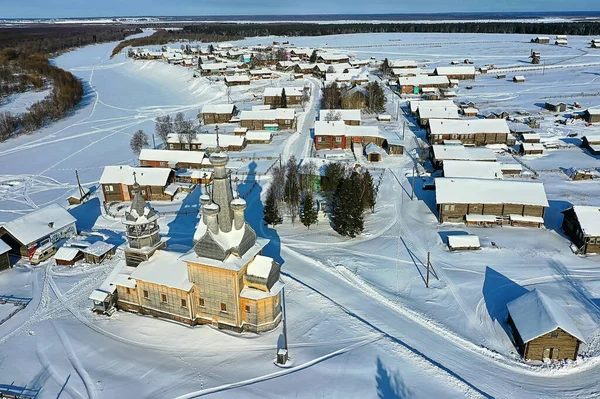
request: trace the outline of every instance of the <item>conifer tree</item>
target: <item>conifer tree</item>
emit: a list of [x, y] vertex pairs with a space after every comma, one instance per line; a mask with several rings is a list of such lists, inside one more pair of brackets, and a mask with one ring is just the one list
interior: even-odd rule
[[317, 58], [317, 51], [315, 48], [312, 53], [310, 57], [309, 62], [314, 64], [315, 62], [316, 64]]
[[363, 209], [370, 209], [373, 214], [374, 212], [376, 201], [376, 197], [373, 179], [371, 175], [367, 169], [362, 176], [363, 192]]
[[356, 195], [362, 188], [362, 180], [360, 176], [357, 172], [352, 172], [351, 176], [347, 178], [343, 178], [340, 182], [333, 199], [333, 211], [332, 215], [333, 229], [341, 235], [353, 238], [363, 231], [363, 212], [362, 199]]
[[282, 219], [279, 210], [275, 193], [272, 186], [268, 189], [265, 206], [263, 211], [264, 215], [263, 219], [265, 224], [273, 226], [277, 225], [282, 223]]
[[281, 108], [287, 108], [287, 98], [285, 90], [285, 88], [282, 88], [281, 97]]
[[308, 192], [305, 196], [302, 206], [302, 212], [300, 216], [300, 219], [303, 225], [305, 225], [309, 230], [311, 225], [316, 224], [318, 216], [313, 197], [312, 193]]
[[292, 223], [294, 223], [298, 214], [300, 198], [300, 190], [298, 166], [295, 156], [291, 156], [286, 165], [286, 177], [283, 195], [289, 211]]

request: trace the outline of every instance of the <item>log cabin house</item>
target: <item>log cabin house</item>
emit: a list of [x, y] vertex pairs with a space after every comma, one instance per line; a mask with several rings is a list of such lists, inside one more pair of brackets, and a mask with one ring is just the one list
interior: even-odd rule
[[562, 228], [565, 233], [571, 240], [578, 249], [577, 253], [581, 254], [596, 253], [600, 253], [600, 208], [592, 206], [574, 206], [562, 212], [564, 216], [562, 224]]
[[453, 119], [457, 120], [461, 118], [459, 114], [459, 110], [457, 106], [453, 104], [452, 106], [445, 106], [441, 107], [432, 105], [430, 106], [419, 105], [417, 112], [417, 118], [418, 122], [421, 127], [427, 127], [430, 119], [440, 119], [449, 120]]
[[264, 105], [269, 105], [274, 108], [280, 107], [282, 98], [282, 91], [285, 90], [287, 106], [294, 106], [301, 105], [304, 88], [302, 87], [268, 87], [264, 89], [264, 94], [263, 101]]
[[237, 110], [235, 104], [207, 104], [203, 106], [203, 107], [199, 115], [202, 119], [205, 125], [212, 124], [222, 123], [226, 123], [230, 121], [234, 116]]
[[61, 240], [77, 235], [76, 220], [68, 211], [56, 204], [53, 204], [37, 210], [6, 223], [0, 227], [0, 239], [10, 247], [10, 254], [16, 256], [30, 259], [36, 249], [49, 244], [55, 244]]
[[[205, 151], [209, 152], [216, 149], [217, 134], [206, 133], [204, 134], [197, 134], [193, 139], [191, 144], [187, 142], [181, 143], [180, 138], [177, 134], [170, 134], [167, 139], [167, 145], [169, 150], [179, 150], [184, 152]], [[242, 151], [246, 146], [246, 142], [244, 137], [240, 136], [224, 134], [219, 134], [219, 140], [220, 148], [226, 151]]]
[[522, 357], [526, 360], [533, 360], [542, 361], [548, 359], [553, 361], [569, 359], [576, 360], [578, 355], [580, 344], [585, 341], [581, 333], [567, 312], [545, 294], [536, 288], [507, 303], [508, 315], [508, 324], [512, 330], [514, 341]]
[[294, 68], [294, 72], [298, 74], [308, 75], [313, 74], [314, 71], [316, 66], [316, 63], [298, 63]]
[[449, 160], [464, 161], [472, 161], [495, 162], [497, 161], [496, 155], [492, 150], [485, 148], [466, 147], [462, 145], [432, 145], [430, 155], [431, 156], [433, 165], [438, 169], [442, 168], [444, 163]]
[[224, 81], [225, 85], [228, 86], [233, 86], [250, 85], [250, 77], [247, 75], [234, 75], [232, 76], [225, 76]]
[[371, 142], [366, 145], [364, 150], [364, 154], [369, 162], [381, 162], [382, 160], [383, 155], [384, 151], [379, 146], [372, 142]]
[[256, 131], [248, 131], [245, 135], [246, 140], [248, 144], [267, 144], [271, 143], [273, 135], [271, 131]]
[[418, 64], [416, 61], [412, 60], [392, 60], [394, 61], [389, 61], [389, 67], [393, 69], [414, 69], [418, 68]]
[[282, 130], [295, 129], [296, 125], [296, 119], [295, 110], [292, 108], [278, 108], [273, 110], [251, 111], [242, 111], [240, 114], [241, 127], [247, 128], [250, 130]]
[[328, 86], [334, 83], [345, 86], [352, 86], [361, 85], [369, 81], [369, 76], [368, 72], [364, 71], [356, 70], [351, 70], [347, 72], [336, 73], [329, 73], [329, 72], [325, 74], [325, 86]]
[[9, 253], [11, 249], [11, 247], [2, 240], [0, 238], [0, 271], [5, 270], [11, 267], [11, 263]]
[[177, 190], [172, 185], [175, 173], [169, 168], [138, 168], [127, 165], [105, 166], [100, 182], [104, 196], [104, 202], [117, 202], [130, 201], [133, 197], [133, 186], [136, 178], [141, 188], [141, 194], [146, 201], [168, 201], [172, 200]]
[[464, 80], [474, 80], [476, 73], [475, 67], [471, 66], [451, 66], [447, 67], [439, 67], [435, 68], [434, 73], [435, 76], [445, 76], [449, 79]]
[[457, 105], [451, 100], [409, 100], [409, 108], [412, 115], [417, 116], [419, 107], [421, 106], [428, 107], [454, 107]]
[[581, 140], [582, 140], [581, 147], [584, 148], [593, 155], [600, 155], [600, 134], [596, 134], [598, 135], [589, 135], [583, 136]]
[[239, 68], [240, 63], [228, 62], [219, 62], [215, 63], [204, 63], [199, 66], [200, 74], [202, 76], [223, 76], [232, 71]]
[[477, 146], [484, 146], [490, 144], [506, 144], [510, 133], [507, 123], [504, 119], [498, 119], [490, 120], [484, 119], [462, 120], [434, 119], [430, 119], [427, 131], [427, 138], [430, 144], [440, 144], [447, 140], [459, 140], [464, 144], [469, 144]]
[[187, 168], [197, 169], [210, 167], [210, 164], [206, 155], [203, 151], [175, 150], [142, 149], [139, 156], [139, 164], [143, 167], [166, 168], [176, 169]]
[[105, 259], [109, 259], [113, 257], [115, 253], [115, 245], [111, 244], [101, 241], [97, 241], [92, 244], [80, 250], [84, 256], [86, 262], [92, 264], [98, 264], [102, 263]]
[[524, 142], [526, 143], [521, 143], [519, 146], [519, 153], [522, 155], [539, 155], [543, 154], [544, 150], [544, 145], [540, 143], [530, 143]]
[[413, 77], [417, 76], [426, 75], [424, 71], [422, 69], [418, 68], [392, 68], [392, 76], [396, 78], [403, 77]]
[[270, 70], [265, 68], [261, 68], [259, 69], [255, 69], [249, 70], [250, 76], [253, 80], [262, 79], [270, 79], [273, 75], [273, 71]]
[[463, 178], [444, 178], [435, 178], [436, 194], [436, 202], [438, 210], [440, 223], [466, 223], [470, 225], [490, 225], [507, 223], [513, 226], [532, 227], [542, 227], [545, 209], [549, 206], [543, 183], [536, 183], [504, 180]]
[[333, 64], [348, 63], [350, 59], [350, 57], [346, 55], [340, 54], [324, 53], [322, 53], [317, 56], [317, 63], [329, 64]]
[[448, 88], [450, 84], [448, 77], [444, 76], [435, 76], [419, 75], [421, 76], [407, 77], [400, 77], [398, 80], [398, 84], [401, 94], [417, 94], [425, 88]]
[[343, 121], [347, 125], [356, 126], [361, 125], [362, 118], [361, 117], [361, 109], [323, 109], [319, 111], [319, 121], [326, 121], [330, 120], [332, 121], [339, 120]]
[[381, 133], [377, 126], [353, 126], [347, 125], [342, 121], [316, 121], [314, 130], [315, 140], [315, 146], [317, 150], [351, 149], [353, 143], [357, 143], [366, 145], [369, 143], [373, 143], [381, 147], [386, 147], [387, 143], [385, 138]]
[[550, 42], [550, 37], [543, 36], [539, 36], [533, 39], [532, 38], [532, 42], [539, 44], [549, 44]]

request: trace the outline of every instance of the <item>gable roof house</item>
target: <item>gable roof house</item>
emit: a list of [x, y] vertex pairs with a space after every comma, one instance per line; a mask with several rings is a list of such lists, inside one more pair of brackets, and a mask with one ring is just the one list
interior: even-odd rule
[[319, 111], [319, 121], [327, 121], [328, 118], [333, 117], [338, 118], [342, 121], [347, 125], [357, 126], [361, 124], [361, 109], [323, 109]]
[[437, 67], [434, 71], [434, 75], [439, 76], [445, 76], [449, 79], [464, 80], [471, 80], [475, 79], [476, 72], [475, 67], [471, 66], [450, 66], [448, 67]]
[[233, 104], [205, 104], [202, 109], [199, 116], [204, 120], [204, 124], [227, 123], [232, 119], [236, 112], [236, 106]]
[[333, 64], [340, 63], [348, 63], [350, 59], [351, 58], [347, 55], [340, 54], [326, 53], [320, 53], [317, 57], [317, 63]]
[[434, 104], [429, 106], [421, 105], [418, 108], [417, 113], [417, 117], [419, 125], [423, 127], [427, 127], [430, 119], [443, 119], [447, 120], [454, 119], [460, 119], [459, 108], [454, 104], [447, 106], [438, 106]]
[[281, 106], [282, 96], [283, 89], [285, 91], [287, 106], [291, 106], [300, 105], [302, 101], [302, 96], [304, 91], [304, 87], [266, 87], [263, 94], [264, 96], [263, 101], [264, 105], [270, 105], [275, 108]]
[[244, 127], [250, 130], [279, 130], [294, 129], [296, 126], [296, 119], [295, 110], [292, 108], [278, 108], [270, 110], [251, 111], [243, 110], [240, 114], [241, 127]]
[[428, 128], [427, 137], [430, 144], [440, 144], [447, 140], [459, 140], [464, 144], [471, 144], [477, 146], [482, 146], [490, 144], [506, 144], [510, 133], [506, 120], [502, 119], [484, 119], [462, 120], [434, 119], [430, 119]]
[[139, 158], [140, 166], [145, 167], [181, 169], [182, 168], [196, 168], [194, 169], [209, 167], [210, 165], [205, 153], [201, 151], [164, 150], [154, 149], [145, 149], [140, 152]]
[[549, 359], [554, 361], [567, 359], [576, 360], [579, 350], [580, 344], [586, 342], [582, 334], [566, 311], [544, 293], [536, 288], [515, 299], [507, 304], [508, 312], [508, 323], [512, 330], [520, 354], [527, 360], [541, 360]]
[[430, 153], [433, 163], [436, 168], [441, 168], [444, 163], [449, 160], [464, 161], [473, 161], [496, 162], [497, 160], [496, 156], [492, 150], [484, 147], [466, 147], [462, 145], [437, 145], [435, 144], [431, 146], [431, 153]]
[[420, 75], [412, 77], [400, 77], [398, 80], [398, 85], [401, 93], [406, 94], [416, 94], [424, 89], [431, 88], [447, 88], [450, 86], [450, 82], [447, 76], [437, 76]]
[[36, 249], [45, 245], [53, 244], [63, 239], [71, 237], [77, 234], [76, 224], [76, 220], [68, 211], [56, 204], [53, 204], [37, 210], [6, 223], [0, 227], [0, 240], [10, 247], [9, 253], [16, 256], [31, 258]]
[[130, 201], [133, 197], [133, 187], [136, 180], [141, 187], [141, 192], [144, 199], [148, 201], [163, 200], [172, 200], [177, 190], [173, 185], [175, 172], [169, 168], [138, 168], [127, 165], [114, 165], [104, 167], [100, 180], [104, 197], [104, 202], [115, 202]]
[[562, 212], [564, 216], [562, 224], [562, 228], [566, 235], [570, 238], [574, 245], [578, 248], [577, 253], [581, 254], [596, 253], [600, 253], [600, 208], [592, 206], [574, 206]]
[[[167, 140], [167, 145], [169, 150], [181, 150], [189, 152], [200, 151], [210, 151], [216, 148], [217, 135], [213, 133], [202, 133], [193, 137], [191, 144], [189, 142], [185, 141], [181, 144], [179, 135], [175, 134], [169, 134]], [[241, 151], [246, 147], [246, 143], [244, 137], [226, 134], [219, 134], [219, 138], [220, 148], [226, 151]], [[207, 166], [206, 161], [203, 161], [204, 165]]]

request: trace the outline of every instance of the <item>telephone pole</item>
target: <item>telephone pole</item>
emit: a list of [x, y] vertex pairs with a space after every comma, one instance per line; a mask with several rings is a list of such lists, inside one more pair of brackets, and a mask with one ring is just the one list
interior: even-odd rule
[[415, 171], [416, 167], [414, 164], [413, 167], [412, 182], [411, 187], [412, 185], [411, 192], [411, 200], [415, 199], [414, 198], [414, 194], [415, 180]]
[[427, 265], [426, 282], [426, 288], [429, 288], [429, 284], [430, 268], [430, 252], [428, 252], [427, 255]]

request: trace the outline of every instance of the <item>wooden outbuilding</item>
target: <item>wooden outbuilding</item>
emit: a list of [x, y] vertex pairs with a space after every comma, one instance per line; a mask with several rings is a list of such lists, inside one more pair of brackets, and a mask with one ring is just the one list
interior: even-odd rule
[[449, 79], [464, 80], [471, 80], [475, 79], [476, 72], [475, 67], [471, 66], [451, 66], [449, 67], [437, 67], [434, 71], [434, 75], [439, 76], [445, 76]]
[[512, 80], [513, 80], [513, 83], [523, 83], [527, 80], [526, 79], [525, 77], [521, 75], [516, 75], [518, 76], [514, 76]]
[[586, 149], [587, 150], [593, 155], [600, 155], [600, 135], [587, 135], [582, 137], [582, 140], [581, 147]]
[[544, 150], [544, 148], [543, 144], [539, 143], [522, 143], [519, 147], [519, 153], [522, 155], [539, 155], [543, 154]]
[[438, 76], [418, 75], [420, 76], [408, 77], [400, 77], [398, 80], [398, 84], [401, 93], [406, 94], [417, 94], [425, 88], [447, 88], [451, 85], [448, 76]]
[[563, 102], [556, 103], [552, 103], [546, 102], [544, 106], [548, 111], [555, 112], [565, 112], [567, 107], [567, 104]]
[[478, 236], [465, 234], [466, 235], [450, 235], [447, 237], [448, 243], [448, 247], [450, 251], [463, 250], [477, 250], [481, 249], [480, 241]]
[[54, 258], [56, 265], [65, 266], [75, 266], [76, 262], [84, 258], [80, 248], [63, 246], [59, 248], [54, 256]]
[[196, 169], [201, 168], [212, 167], [206, 156], [205, 152], [201, 151], [170, 150], [142, 149], [139, 156], [139, 162], [141, 167], [166, 168], [178, 169], [183, 168], [192, 168]]
[[368, 143], [365, 148], [364, 152], [366, 157], [369, 162], [381, 162], [382, 160], [382, 155], [384, 151], [378, 146], [374, 143]]
[[206, 124], [227, 123], [232, 119], [236, 112], [236, 106], [233, 104], [207, 104], [203, 106], [203, 107], [199, 115], [203, 120], [205, 125]]
[[574, 206], [562, 212], [564, 216], [562, 226], [564, 232], [570, 238], [574, 245], [578, 248], [577, 253], [581, 254], [596, 253], [600, 253], [600, 208], [592, 206]]
[[584, 119], [589, 123], [596, 123], [600, 122], [600, 109], [588, 109], [584, 111]]
[[250, 85], [250, 77], [246, 75], [235, 75], [231, 76], [225, 76], [224, 81], [226, 86], [233, 86]]
[[67, 197], [67, 201], [69, 205], [79, 205], [83, 203], [90, 196], [91, 192], [90, 188], [88, 187], [81, 187], [71, 192], [71, 194]]
[[115, 245], [111, 244], [102, 241], [98, 241], [81, 250], [84, 255], [85, 261], [92, 264], [100, 264], [106, 259], [112, 258], [115, 253]]
[[11, 267], [11, 263], [9, 253], [11, 249], [11, 247], [3, 241], [0, 238], [0, 271], [7, 269]]
[[522, 357], [526, 360], [533, 360], [542, 361], [546, 360], [555, 361], [568, 359], [576, 360], [579, 352], [580, 344], [585, 342], [583, 336], [567, 312], [545, 294], [536, 288], [520, 296], [507, 304], [508, 314], [507, 322], [512, 330], [515, 343]]

